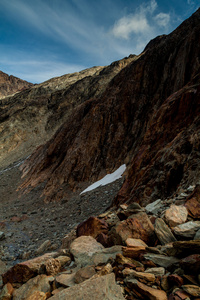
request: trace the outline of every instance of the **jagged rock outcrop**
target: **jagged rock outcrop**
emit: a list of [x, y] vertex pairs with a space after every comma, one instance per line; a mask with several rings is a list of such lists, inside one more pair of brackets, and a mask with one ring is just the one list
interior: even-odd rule
[[10, 97], [1, 100], [0, 105], [0, 143], [1, 147], [0, 168], [4, 168], [10, 164], [26, 157], [31, 154], [36, 147], [50, 139], [55, 132], [68, 117], [76, 106], [84, 102], [92, 97], [98, 97], [102, 94], [113, 77], [123, 68], [129, 63], [135, 59], [134, 55], [116, 62], [107, 67], [95, 67], [78, 72], [51, 79], [43, 83], [36, 85], [29, 89]]
[[184, 22], [171, 34], [157, 38], [149, 43], [142, 54], [136, 57], [111, 80], [106, 88], [98, 97], [94, 96], [77, 106], [68, 117], [66, 121], [46, 144], [40, 146], [24, 164], [22, 168], [25, 179], [21, 189], [29, 190], [42, 182], [46, 182], [43, 193], [48, 201], [52, 199], [59, 200], [63, 198], [68, 187], [77, 188], [79, 182], [88, 181], [95, 181], [107, 172], [112, 171], [125, 162], [128, 166], [125, 182], [115, 201], [116, 204], [135, 201], [146, 204], [162, 196], [166, 197], [172, 195], [177, 189], [180, 183], [187, 185], [197, 183], [200, 173], [199, 163], [200, 125], [200, 82], [199, 78], [200, 70], [200, 45], [199, 41], [200, 21], [200, 9]]
[[10, 76], [7, 74], [1, 71], [0, 72], [0, 99], [13, 94], [15, 93], [31, 87], [33, 86], [33, 84], [26, 81], [18, 78], [14, 76], [10, 75]]

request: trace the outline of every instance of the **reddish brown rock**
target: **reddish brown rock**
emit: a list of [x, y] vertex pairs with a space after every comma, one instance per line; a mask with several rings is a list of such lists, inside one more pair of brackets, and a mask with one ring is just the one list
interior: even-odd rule
[[181, 287], [184, 283], [184, 281], [182, 277], [176, 274], [172, 274], [168, 276], [168, 280], [170, 284], [170, 285], [174, 285], [178, 287]]
[[145, 254], [146, 252], [146, 247], [142, 247], [142, 246], [140, 247], [124, 247], [122, 248], [123, 252], [123, 254], [125, 257], [134, 258], [139, 258], [141, 254]]
[[134, 238], [143, 240], [145, 243], [149, 244], [153, 244], [155, 240], [155, 237], [154, 228], [146, 213], [142, 212], [137, 214], [136, 214], [126, 220], [123, 221], [118, 223], [115, 227], [113, 227], [109, 233], [110, 237], [114, 244], [124, 244], [127, 239], [130, 238]]
[[31, 278], [35, 276], [40, 273], [45, 273], [45, 265], [48, 261], [55, 253], [49, 253], [42, 256], [23, 262], [15, 265], [2, 275], [3, 282], [4, 284], [8, 282], [13, 283], [22, 283], [26, 282]]
[[86, 267], [79, 269], [76, 273], [74, 278], [74, 282], [78, 284], [90, 278], [96, 274], [95, 267], [93, 266], [86, 266]]
[[[196, 197], [194, 197], [190, 199], [185, 203], [185, 205], [189, 213], [189, 215], [195, 219], [200, 219], [200, 199], [199, 201], [198, 201]], [[200, 198], [200, 197], [199, 195], [199, 200]]]
[[180, 261], [180, 266], [185, 270], [186, 274], [199, 274], [200, 272], [200, 254], [194, 254], [192, 255], [191, 255], [187, 257], [186, 257]]
[[91, 236], [95, 238], [97, 238], [98, 235], [102, 233], [105, 234], [107, 234], [108, 230], [108, 224], [103, 220], [101, 220], [95, 217], [90, 217], [87, 220], [79, 224], [76, 231], [77, 237], [82, 236]]

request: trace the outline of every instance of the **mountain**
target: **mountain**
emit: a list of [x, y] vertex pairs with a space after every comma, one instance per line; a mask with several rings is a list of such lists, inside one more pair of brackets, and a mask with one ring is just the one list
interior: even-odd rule
[[13, 94], [20, 91], [28, 88], [32, 86], [33, 86], [33, 84], [26, 81], [20, 79], [14, 76], [10, 76], [7, 74], [1, 71], [0, 72], [0, 99]]
[[104, 90], [111, 79], [124, 67], [131, 61], [135, 59], [135, 55], [129, 57], [114, 63], [107, 67], [95, 67], [78, 72], [51, 79], [43, 83], [34, 86], [12, 96], [1, 100], [0, 115], [0, 125], [1, 129], [0, 138], [1, 151], [0, 162], [0, 168], [4, 168], [13, 163], [30, 155], [37, 146], [51, 138], [57, 129], [61, 126], [71, 113], [74, 107], [92, 97], [99, 97]]
[[[197, 183], [200, 171], [199, 164], [199, 129], [200, 124], [199, 111], [199, 98], [200, 45], [199, 41], [200, 21], [200, 9], [170, 34], [158, 37], [150, 42], [139, 56], [136, 56], [103, 87], [96, 85], [96, 78], [91, 78], [91, 82], [87, 87], [88, 92], [84, 100], [77, 103], [67, 116], [65, 121], [48, 142], [38, 147], [22, 166], [24, 182], [21, 186], [22, 190], [29, 190], [45, 181], [45, 186], [43, 191], [46, 201], [61, 200], [65, 197], [68, 188], [76, 190], [82, 182], [93, 182], [125, 163], [127, 164], [126, 179], [115, 200], [115, 204], [135, 201], [146, 204], [161, 197], [168, 197], [175, 193], [179, 187]], [[50, 104], [61, 102], [60, 92], [51, 97]], [[65, 97], [72, 92], [74, 85], [72, 85], [70, 91], [66, 91]], [[91, 93], [93, 86], [98, 93]], [[98, 76], [102, 75], [107, 69], [103, 69]], [[62, 114], [57, 109], [56, 114]]]

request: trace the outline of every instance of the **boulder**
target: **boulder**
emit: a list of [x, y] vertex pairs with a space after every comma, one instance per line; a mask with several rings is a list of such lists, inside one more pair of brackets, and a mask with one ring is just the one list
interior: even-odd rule
[[138, 292], [140, 293], [143, 298], [141, 299], [159, 300], [167, 300], [167, 295], [165, 291], [159, 290], [148, 286], [134, 279], [127, 279], [126, 281], [129, 287], [134, 289]]
[[[54, 277], [50, 276], [47, 276], [43, 274], [30, 279], [29, 281], [24, 284], [19, 288], [14, 290], [13, 296], [13, 300], [25, 300], [29, 298], [31, 299], [35, 299], [31, 297], [36, 294], [35, 293], [41, 292], [45, 294], [46, 293], [51, 292], [51, 287], [50, 285], [52, 281], [53, 283]], [[47, 299], [45, 298], [37, 298], [40, 299]]]
[[145, 272], [153, 274], [156, 276], [163, 276], [165, 273], [165, 268], [161, 267], [156, 267], [152, 268], [147, 268], [145, 271]]
[[138, 247], [142, 246], [143, 247], [147, 247], [147, 244], [143, 241], [141, 239], [137, 239], [129, 238], [125, 241], [126, 246], [129, 247]]
[[163, 220], [164, 219], [158, 218], [157, 218], [155, 222], [155, 232], [159, 240], [162, 245], [168, 244], [168, 243], [176, 241], [176, 239], [172, 233], [170, 229]]
[[161, 267], [167, 268], [173, 265], [174, 264], [179, 262], [179, 259], [175, 258], [176, 257], [162, 255], [158, 254], [153, 254], [147, 253], [149, 254], [144, 254], [144, 258], [147, 260], [154, 261], [152, 262]]
[[102, 249], [102, 250], [95, 253], [92, 258], [92, 264], [97, 265], [102, 264], [106, 264], [110, 259], [114, 260], [115, 259], [117, 254], [122, 254], [122, 246], [112, 246], [114, 247], [106, 248]]
[[99, 219], [96, 217], [91, 216], [85, 221], [79, 224], [76, 231], [77, 237], [84, 236], [91, 236], [95, 238], [97, 238], [98, 235], [102, 233], [107, 234], [108, 230], [108, 224], [103, 220]]
[[197, 200], [194, 196], [193, 198], [189, 199], [185, 204], [185, 206], [187, 209], [190, 216], [195, 219], [199, 219], [200, 217], [200, 202], [198, 201]]
[[42, 256], [29, 260], [15, 265], [2, 275], [3, 282], [4, 284], [8, 282], [13, 283], [22, 283], [26, 282], [31, 278], [37, 275], [37, 274], [41, 274], [46, 272], [46, 268], [45, 266], [49, 259], [55, 256], [56, 254], [54, 251], [53, 253], [49, 253], [45, 254]]
[[74, 279], [75, 283], [79, 284], [80, 283], [90, 278], [94, 275], [96, 274], [95, 267], [93, 266], [87, 266], [85, 267], [84, 267], [78, 270], [75, 275]]
[[192, 240], [188, 241], [177, 241], [173, 243], [173, 248], [175, 251], [176, 255], [179, 255], [183, 257], [183, 256], [187, 256], [191, 254], [191, 253], [195, 254], [199, 254], [200, 252], [200, 240]]
[[178, 236], [180, 236], [184, 238], [194, 238], [195, 234], [200, 228], [200, 221], [190, 221], [183, 224], [179, 225], [175, 227], [174, 228], [174, 234]]
[[200, 297], [200, 287], [195, 285], [183, 285], [182, 287], [184, 291], [188, 293], [190, 295], [194, 297]]
[[105, 248], [92, 237], [90, 236], [81, 236], [74, 240], [70, 246], [70, 251], [74, 257], [76, 263], [81, 266], [91, 265], [93, 264], [92, 260], [92, 256], [96, 253], [99, 252]]
[[159, 211], [160, 212], [163, 209], [164, 205], [162, 200], [160, 199], [157, 200], [149, 204], [145, 207], [145, 209], [147, 213], [151, 213], [157, 215]]
[[129, 268], [127, 273], [126, 271], [127, 269], [125, 268], [122, 272], [125, 277], [128, 275], [128, 279], [134, 278], [137, 279], [142, 279], [143, 281], [144, 283], [144, 281], [148, 283], [154, 283], [156, 280], [156, 278], [154, 274], [145, 272], [138, 272], [134, 270], [130, 269]]
[[96, 278], [87, 280], [79, 284], [77, 289], [77, 286], [70, 287], [58, 293], [49, 299], [54, 300], [64, 300], [68, 299], [85, 300], [89, 300], [93, 299], [98, 300], [123, 300], [125, 299], [122, 293], [120, 286], [116, 284], [115, 279], [115, 275], [112, 273], [107, 275], [98, 277]]
[[74, 279], [75, 275], [75, 271], [74, 273], [70, 274], [63, 273], [57, 276], [55, 280], [56, 282], [57, 283], [62, 286], [66, 288], [70, 287], [75, 285]]
[[200, 254], [194, 254], [190, 255], [186, 257], [181, 260], [180, 261], [180, 266], [185, 270], [186, 274], [200, 274]]
[[13, 297], [12, 296], [14, 289], [10, 283], [6, 283], [8, 284], [5, 284], [1, 292], [0, 293], [0, 300], [9, 300]]
[[168, 208], [165, 212], [165, 219], [167, 223], [170, 227], [174, 227], [181, 224], [186, 222], [188, 214], [187, 208], [181, 205], [180, 206], [172, 204], [169, 209]]
[[114, 244], [124, 244], [127, 239], [130, 238], [134, 238], [143, 240], [145, 243], [150, 244], [154, 243], [155, 239], [154, 228], [146, 213], [142, 212], [141, 212], [132, 216], [126, 220], [120, 222], [115, 226], [112, 228], [109, 234], [111, 239]]

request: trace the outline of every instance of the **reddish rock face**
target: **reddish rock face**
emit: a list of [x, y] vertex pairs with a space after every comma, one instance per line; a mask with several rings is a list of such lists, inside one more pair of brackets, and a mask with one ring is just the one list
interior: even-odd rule
[[160, 197], [173, 195], [180, 183], [186, 186], [197, 181], [200, 175], [199, 150], [200, 138], [199, 134], [200, 128], [200, 82], [199, 78], [200, 66], [199, 60], [200, 52], [199, 34], [200, 28], [200, 9], [192, 17], [187, 20], [169, 35], [158, 38], [147, 45], [144, 52], [114, 77], [102, 95], [98, 98], [92, 98], [78, 106], [59, 129], [51, 140], [38, 148], [22, 167], [25, 180], [21, 188], [29, 190], [42, 182], [47, 181], [43, 192], [47, 201], [62, 199], [68, 187], [75, 188], [78, 182], [89, 180], [94, 182], [107, 172], [111, 172], [125, 162], [128, 166], [127, 176], [124, 185], [115, 200], [115, 204], [136, 201], [144, 205]]
[[33, 84], [26, 81], [18, 78], [14, 76], [10, 76], [7, 74], [0, 71], [0, 99], [4, 97], [15, 93], [25, 89], [29, 88], [33, 86]]

